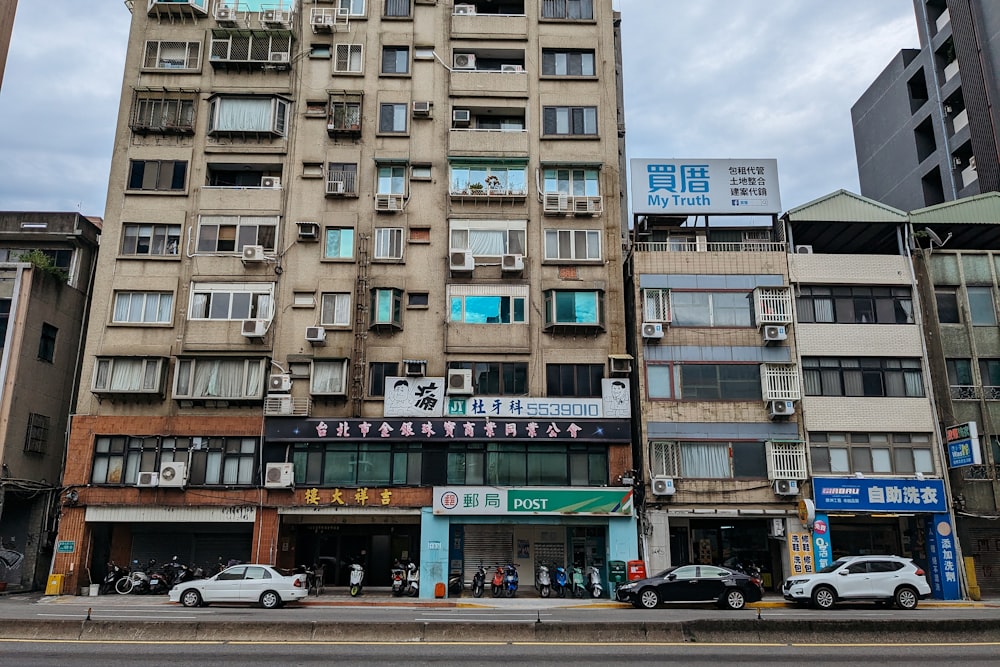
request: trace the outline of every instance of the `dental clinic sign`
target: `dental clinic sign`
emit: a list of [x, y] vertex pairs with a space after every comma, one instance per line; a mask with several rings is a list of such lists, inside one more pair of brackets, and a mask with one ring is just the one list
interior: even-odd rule
[[951, 426], [946, 429], [946, 441], [950, 468], [972, 465], [978, 465], [982, 463], [981, 452], [976, 422], [968, 422]]
[[634, 215], [674, 215], [729, 214], [736, 215], [777, 214], [781, 212], [776, 159], [631, 159], [630, 164], [631, 202]]
[[457, 486], [453, 487], [434, 487], [433, 514], [440, 515], [583, 515], [631, 516], [633, 512], [632, 488], [625, 488], [494, 487]]

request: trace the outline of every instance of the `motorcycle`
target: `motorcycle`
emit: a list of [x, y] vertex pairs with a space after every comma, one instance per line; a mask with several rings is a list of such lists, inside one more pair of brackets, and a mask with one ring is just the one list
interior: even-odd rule
[[105, 595], [115, 591], [117, 582], [128, 575], [128, 570], [119, 566], [113, 561], [108, 563], [108, 569], [107, 573], [99, 587], [99, 594]]
[[397, 562], [394, 565], [391, 571], [391, 594], [397, 598], [403, 594], [405, 586], [404, 580], [405, 572], [401, 564]]
[[172, 586], [168, 575], [164, 573], [164, 569], [156, 566], [156, 561], [152, 559], [147, 567], [146, 572], [148, 576], [147, 592], [151, 594], [166, 594]]
[[350, 586], [350, 594], [352, 597], [356, 597], [361, 594], [364, 577], [365, 573], [362, 565], [358, 563], [352, 563], [350, 566], [350, 574], [349, 578]]
[[491, 591], [494, 598], [500, 597], [504, 589], [505, 570], [503, 565], [498, 565], [494, 573], [491, 583]]
[[580, 566], [574, 565], [571, 571], [571, 589], [573, 597], [578, 598], [583, 598], [586, 591], [586, 585], [583, 570]]
[[562, 565], [554, 564], [553, 569], [554, 573], [552, 587], [560, 598], [565, 597], [568, 586], [568, 581], [566, 569]]
[[463, 591], [464, 587], [463, 574], [460, 572], [456, 572], [449, 575], [448, 586], [449, 593], [456, 595], [461, 595]]
[[415, 563], [410, 562], [407, 567], [406, 587], [405, 591], [408, 596], [415, 597], [419, 594], [419, 570]]
[[597, 598], [601, 597], [603, 592], [603, 588], [599, 569], [596, 566], [592, 565], [587, 569], [587, 582], [586, 586], [592, 597]]
[[516, 568], [516, 564], [510, 563], [505, 568], [504, 586], [504, 590], [503, 590], [505, 597], [511, 598], [515, 596], [518, 586], [518, 573]]
[[472, 592], [474, 597], [479, 598], [483, 596], [485, 585], [486, 571], [484, 566], [480, 564], [472, 580]]
[[542, 598], [549, 598], [551, 591], [551, 579], [548, 567], [543, 564], [539, 564], [535, 579], [535, 587]]

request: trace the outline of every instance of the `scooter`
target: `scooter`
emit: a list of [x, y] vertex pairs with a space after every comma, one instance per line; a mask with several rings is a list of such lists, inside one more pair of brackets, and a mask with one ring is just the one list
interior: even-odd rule
[[484, 594], [486, 571], [484, 566], [480, 564], [472, 580], [472, 592], [474, 597], [479, 598]]
[[596, 566], [592, 565], [587, 569], [587, 588], [593, 598], [600, 598], [603, 593], [603, 588], [599, 569]]
[[504, 589], [505, 570], [503, 565], [498, 565], [494, 573], [491, 584], [491, 591], [494, 598], [500, 597]]
[[350, 566], [350, 574], [349, 578], [350, 586], [350, 593], [351, 597], [356, 597], [361, 594], [365, 572], [363, 566], [358, 563], [352, 563]]
[[511, 598], [515, 596], [518, 586], [518, 573], [516, 568], [516, 564], [510, 563], [505, 567], [505, 575], [504, 579], [503, 590], [505, 597]]
[[571, 571], [571, 589], [573, 597], [578, 598], [583, 598], [586, 591], [586, 583], [584, 577], [583, 569], [579, 565], [574, 565]]
[[552, 587], [560, 598], [565, 597], [568, 586], [568, 581], [566, 569], [562, 565], [554, 564], [553, 569], [554, 573]]
[[406, 587], [405, 591], [408, 596], [415, 597], [419, 594], [419, 570], [415, 563], [410, 562], [407, 567]]
[[391, 571], [391, 594], [396, 597], [402, 596], [405, 586], [404, 578], [405, 574], [402, 565], [397, 562], [394, 565]]
[[542, 598], [548, 598], [551, 593], [551, 579], [548, 567], [543, 564], [539, 564], [535, 579], [535, 586]]
[[99, 588], [99, 594], [108, 594], [115, 591], [115, 587], [119, 580], [128, 576], [128, 570], [119, 566], [113, 561], [108, 564], [108, 571]]
[[460, 572], [456, 572], [449, 575], [448, 584], [448, 590], [450, 594], [457, 595], [461, 595], [464, 588], [463, 574]]

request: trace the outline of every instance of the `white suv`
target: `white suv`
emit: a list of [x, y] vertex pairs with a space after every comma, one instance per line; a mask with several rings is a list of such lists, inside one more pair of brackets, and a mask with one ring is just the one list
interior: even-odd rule
[[801, 603], [811, 603], [814, 608], [829, 609], [838, 601], [874, 601], [881, 604], [894, 604], [901, 609], [915, 609], [919, 600], [927, 597], [932, 593], [923, 570], [909, 559], [896, 556], [844, 556], [816, 573], [788, 577], [783, 585], [784, 599]]

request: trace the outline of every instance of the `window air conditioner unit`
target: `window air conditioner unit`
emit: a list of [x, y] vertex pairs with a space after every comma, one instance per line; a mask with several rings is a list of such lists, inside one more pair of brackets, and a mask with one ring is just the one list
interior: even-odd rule
[[769, 415], [771, 418], [788, 416], [795, 414], [794, 402], [789, 400], [775, 400], [769, 402], [768, 407], [769, 411]]
[[305, 336], [305, 340], [313, 344], [318, 344], [325, 343], [326, 337], [326, 331], [323, 327], [317, 326], [306, 327]]
[[472, 376], [472, 369], [449, 369], [447, 379], [446, 393], [450, 395], [473, 395]]
[[652, 478], [651, 488], [653, 495], [660, 496], [670, 496], [675, 494], [674, 478], [658, 476]]
[[512, 73], [523, 72], [523, 68], [521, 65], [513, 64], [501, 64], [501, 72]]
[[543, 197], [543, 212], [547, 214], [556, 213], [554, 214], [566, 213], [569, 209], [569, 198], [567, 194], [563, 193], [546, 193]]
[[501, 268], [503, 272], [521, 272], [524, 268], [523, 256], [520, 254], [503, 254], [501, 260]]
[[375, 204], [376, 211], [391, 212], [402, 210], [402, 206], [403, 200], [401, 195], [381, 194], [377, 194]]
[[154, 487], [158, 486], [158, 472], [139, 472], [136, 484], [136, 487], [145, 488]]
[[425, 117], [430, 115], [431, 102], [427, 101], [412, 101], [412, 112], [414, 116]]
[[426, 373], [426, 361], [418, 360], [413, 360], [409, 361], [405, 361], [405, 375], [412, 377], [423, 377]]
[[798, 481], [793, 479], [778, 479], [773, 482], [774, 493], [778, 495], [799, 495], [799, 490]]
[[294, 463], [266, 463], [264, 484], [265, 488], [291, 488], [294, 484]]
[[453, 124], [461, 126], [467, 126], [471, 121], [471, 112], [467, 109], [453, 109]]
[[813, 249], [812, 245], [795, 245], [795, 254], [813, 254]]
[[327, 194], [343, 194], [345, 191], [345, 181], [327, 181]]
[[267, 394], [264, 403], [264, 416], [286, 416], [294, 414], [294, 404], [292, 396], [288, 394]]
[[308, 241], [314, 241], [318, 239], [319, 225], [317, 222], [311, 222], [303, 221], [297, 223], [299, 240]]
[[266, 333], [267, 324], [266, 320], [254, 319], [242, 320], [242, 328], [241, 332], [244, 337], [251, 338], [263, 338]]
[[325, 14], [318, 13], [311, 16], [311, 24], [313, 27], [324, 28], [328, 28], [334, 24], [334, 16]]
[[473, 255], [470, 251], [458, 250], [460, 251], [452, 251], [449, 256], [449, 267], [451, 271], [459, 271], [470, 272], [474, 270], [475, 266], [475, 261]]
[[292, 384], [291, 376], [287, 374], [273, 374], [269, 376], [269, 392], [290, 392]]
[[242, 254], [242, 260], [245, 262], [261, 262], [266, 261], [264, 247], [260, 245], [247, 245], [243, 247]]
[[455, 53], [453, 61], [454, 69], [465, 70], [476, 70], [476, 55], [471, 53]]
[[261, 188], [280, 188], [281, 184], [280, 177], [270, 176], [264, 176], [261, 180]]
[[186, 484], [187, 478], [187, 464], [182, 462], [161, 463], [159, 474], [159, 487], [182, 487]]
[[573, 206], [573, 212], [576, 214], [596, 214], [601, 213], [601, 201], [599, 198], [589, 197], [578, 197], [574, 199]]
[[762, 328], [762, 335], [764, 342], [783, 341], [787, 339], [787, 331], [785, 326], [779, 325], [767, 325]]
[[662, 339], [664, 335], [663, 328], [663, 324], [659, 322], [643, 322], [641, 326], [642, 337], [646, 339]]
[[287, 52], [275, 52], [270, 54], [270, 62], [283, 63], [289, 63], [290, 54]]
[[624, 376], [630, 374], [632, 369], [630, 356], [609, 356], [610, 368], [610, 374], [614, 376]]
[[785, 520], [782, 518], [771, 518], [768, 523], [768, 537], [781, 538], [785, 537]]
[[455, 4], [453, 13], [456, 15], [476, 15], [476, 6], [473, 4]]

